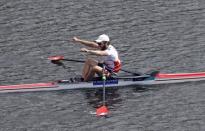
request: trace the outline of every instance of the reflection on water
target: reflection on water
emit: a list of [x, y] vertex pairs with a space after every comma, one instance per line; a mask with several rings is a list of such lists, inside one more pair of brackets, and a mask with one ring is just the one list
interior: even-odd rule
[[[88, 101], [89, 105], [90, 105], [94, 108], [99, 108], [97, 107], [102, 106], [103, 102], [103, 89], [98, 89], [94, 90], [89, 90], [85, 91], [86, 99], [88, 99]], [[105, 95], [106, 103], [107, 106], [111, 107], [118, 103], [120, 103], [122, 100], [118, 91], [118, 89], [106, 89]]]
[[[124, 87], [120, 88], [107, 88], [105, 93], [106, 103], [106, 104], [110, 109], [115, 107], [117, 105], [122, 103], [123, 99], [122, 94], [120, 93], [123, 93], [118, 90], [122, 89], [125, 89], [125, 87], [123, 88]], [[103, 89], [92, 89], [88, 90], [85, 90], [85, 94], [87, 101], [88, 99], [88, 104], [94, 108], [97, 108], [103, 104]], [[131, 87], [133, 86], [129, 87], [131, 86], [127, 87], [127, 88], [132, 89], [133, 92], [138, 93], [142, 93], [150, 90], [150, 89], [152, 90], [152, 88], [149, 87], [137, 86], [135, 86]], [[153, 88], [154, 91], [155, 89], [156, 91], [156, 88]]]
[[148, 91], [150, 89], [148, 87], [140, 86], [135, 86], [134, 88], [133, 86], [133, 91], [138, 93]]

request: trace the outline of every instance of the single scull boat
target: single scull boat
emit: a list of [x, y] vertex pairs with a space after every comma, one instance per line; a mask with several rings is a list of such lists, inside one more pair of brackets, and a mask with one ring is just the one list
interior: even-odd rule
[[[125, 76], [119, 77], [119, 76], [108, 78], [105, 82], [105, 87], [108, 88], [116, 88], [123, 87], [136, 86], [136, 85], [140, 86], [153, 85], [162, 84], [177, 83], [194, 81], [198, 81], [205, 80], [205, 72], [189, 73], [181, 73], [165, 74], [157, 72], [152, 72], [152, 73], [139, 76]], [[98, 77], [91, 81], [85, 82], [78, 78], [71, 79], [67, 80], [61, 80], [52, 82], [42, 83], [26, 84], [14, 85], [10, 85], [0, 86], [0, 93], [11, 92], [18, 92], [39, 91], [43, 91], [60, 90], [83, 89], [102, 88], [103, 82], [103, 80], [102, 79]]]

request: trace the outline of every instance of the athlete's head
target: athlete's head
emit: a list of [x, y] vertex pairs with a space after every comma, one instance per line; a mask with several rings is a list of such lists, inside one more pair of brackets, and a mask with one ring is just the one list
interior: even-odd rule
[[110, 40], [108, 36], [109, 35], [103, 34], [99, 36], [98, 36], [97, 40], [94, 41], [99, 45], [99, 46], [101, 50], [106, 50], [108, 47], [110, 43]]

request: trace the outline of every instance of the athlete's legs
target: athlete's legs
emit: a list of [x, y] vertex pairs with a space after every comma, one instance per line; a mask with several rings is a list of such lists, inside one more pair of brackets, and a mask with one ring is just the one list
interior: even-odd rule
[[87, 73], [87, 74], [84, 78], [85, 81], [92, 80], [92, 79], [95, 75], [97, 73], [98, 74], [102, 74], [103, 70], [103, 68], [99, 66], [95, 65], [96, 66], [92, 66], [89, 73]]
[[89, 73], [90, 75], [90, 72], [93, 66], [95, 66], [99, 63], [95, 60], [91, 59], [87, 59], [85, 63], [83, 68], [82, 75], [84, 79], [88, 76]]

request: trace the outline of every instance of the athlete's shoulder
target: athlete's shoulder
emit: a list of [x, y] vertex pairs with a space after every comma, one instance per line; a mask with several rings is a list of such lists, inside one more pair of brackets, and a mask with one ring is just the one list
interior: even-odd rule
[[110, 45], [109, 44], [108, 49], [112, 50], [110, 49], [114, 49], [116, 48], [112, 45]]

